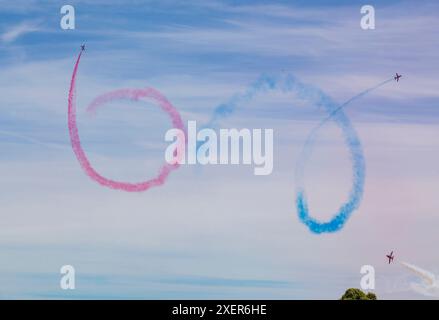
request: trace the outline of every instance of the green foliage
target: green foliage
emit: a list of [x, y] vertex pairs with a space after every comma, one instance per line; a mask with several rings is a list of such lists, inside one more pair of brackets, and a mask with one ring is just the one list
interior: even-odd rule
[[367, 292], [366, 298], [367, 296], [368, 300], [377, 300], [377, 298], [376, 294], [375, 294], [371, 292], [369, 292], [368, 294]]
[[341, 300], [377, 300], [377, 296], [375, 294], [370, 292], [366, 294], [362, 290], [355, 288], [348, 288], [341, 298]]

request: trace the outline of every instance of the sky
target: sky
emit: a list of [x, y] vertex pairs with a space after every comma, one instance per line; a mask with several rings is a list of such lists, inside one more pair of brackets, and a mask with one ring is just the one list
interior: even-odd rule
[[[375, 266], [377, 296], [384, 299], [427, 299], [411, 285], [418, 280], [397, 264], [388, 265], [385, 255], [393, 249], [396, 257], [439, 275], [439, 258], [435, 253], [439, 236], [436, 229], [439, 224], [439, 169], [438, 49], [439, 5], [436, 1], [368, 1], [375, 9], [376, 29], [364, 31], [360, 26], [362, 1], [90, 1], [0, 1], [0, 217], [0, 298], [9, 299], [99, 299], [338, 299], [348, 287], [360, 287], [362, 265]], [[220, 122], [221, 128], [272, 128], [274, 132], [274, 167], [272, 175], [255, 176], [251, 166], [184, 166], [171, 173], [165, 184], [137, 194], [105, 188], [89, 178], [82, 170], [71, 147], [67, 123], [68, 92], [73, 69], [81, 43], [87, 43], [79, 68], [76, 88], [79, 130], [83, 146], [95, 168], [107, 177], [131, 182], [152, 178], [163, 163], [164, 134], [171, 126], [169, 118], [150, 102], [112, 101], [92, 117], [84, 111], [94, 98], [106, 92], [122, 88], [156, 88], [178, 109], [184, 122], [194, 120], [206, 124], [217, 106], [244, 91], [262, 75], [291, 75], [320, 90], [340, 104], [360, 92], [399, 73], [404, 77], [397, 83], [393, 81], [355, 101], [344, 110], [362, 143], [366, 168], [364, 191], [360, 206], [338, 233], [314, 235], [296, 216], [294, 171], [302, 147], [312, 129], [326, 116], [324, 111], [293, 93], [274, 90], [259, 93], [239, 105], [234, 113]], [[338, 127], [331, 122], [321, 130], [306, 170], [306, 188], [312, 216], [328, 221], [348, 195], [352, 177], [349, 154]], [[60, 290], [60, 267], [69, 264], [76, 268], [76, 290]], [[62, 30], [60, 8], [67, 3], [75, 7], [75, 30]]]

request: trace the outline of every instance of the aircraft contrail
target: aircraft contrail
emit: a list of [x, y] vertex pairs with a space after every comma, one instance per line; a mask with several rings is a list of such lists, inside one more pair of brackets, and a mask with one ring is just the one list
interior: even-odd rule
[[[72, 148], [84, 172], [92, 179], [102, 185], [113, 189], [122, 190], [130, 192], [139, 192], [147, 190], [152, 187], [163, 185], [171, 171], [179, 167], [179, 163], [171, 164], [165, 163], [160, 169], [156, 177], [150, 180], [134, 183], [117, 181], [104, 177], [95, 170], [87, 157], [85, 152], [82, 147], [79, 135], [76, 119], [76, 77], [83, 50], [81, 49], [76, 61], [72, 75], [68, 97], [68, 126]], [[136, 101], [142, 98], [148, 98], [154, 100], [159, 105], [162, 110], [168, 114], [174, 127], [186, 131], [179, 113], [167, 99], [159, 92], [152, 88], [146, 88], [144, 89], [126, 89], [116, 90], [97, 97], [91, 104], [87, 110], [89, 112], [93, 112], [100, 106], [107, 102], [117, 99], [127, 99]]]
[[[365, 177], [365, 162], [360, 140], [349, 119], [342, 110], [356, 100], [392, 81], [393, 77], [365, 90], [354, 96], [341, 105], [337, 103], [323, 91], [317, 87], [302, 82], [293, 75], [289, 74], [283, 77], [263, 75], [253, 83], [241, 94], [237, 94], [226, 102], [216, 107], [205, 127], [216, 126], [219, 120], [234, 113], [240, 103], [251, 101], [257, 94], [273, 90], [280, 90], [284, 92], [294, 92], [298, 97], [324, 110], [329, 114], [310, 133], [304, 145], [295, 170], [296, 186], [296, 202], [298, 214], [300, 221], [307, 225], [311, 232], [319, 234], [325, 232], [335, 232], [341, 229], [352, 213], [358, 207], [362, 197]], [[329, 120], [333, 120], [342, 131], [344, 139], [350, 153], [352, 165], [352, 186], [349, 198], [329, 222], [320, 222], [310, 216], [307, 204], [303, 181], [305, 165], [311, 154], [318, 131]]]
[[393, 81], [393, 78], [390, 78], [376, 85], [375, 86], [365, 90], [356, 95], [352, 97], [334, 110], [318, 125], [321, 126], [324, 124], [334, 116], [338, 111], [342, 109], [355, 100], [356, 100], [364, 96], [372, 91], [377, 89], [388, 83]]
[[[335, 102], [319, 88], [302, 82], [292, 75], [276, 76], [263, 75], [247, 87], [244, 93], [234, 95], [226, 102], [216, 107], [210, 119], [204, 127], [215, 127], [220, 119], [229, 116], [234, 113], [238, 106], [255, 98], [257, 94], [271, 90], [280, 90], [284, 92], [294, 92], [300, 98], [324, 110], [329, 114], [311, 132], [304, 145], [296, 167], [296, 203], [298, 216], [301, 222], [307, 226], [311, 232], [319, 234], [325, 232], [336, 232], [342, 228], [354, 210], [358, 208], [362, 197], [365, 177], [365, 161], [360, 141], [356, 132], [343, 110], [347, 106], [356, 100], [379, 88], [392, 80], [391, 78], [359, 93], [341, 105]], [[329, 222], [321, 222], [311, 217], [309, 213], [303, 181], [305, 165], [312, 152], [313, 145], [318, 131], [328, 120], [332, 120], [341, 130], [350, 154], [352, 166], [352, 185], [348, 200], [341, 206], [339, 210]], [[128, 191], [144, 191], [154, 186], [163, 184], [170, 171], [176, 168], [165, 165], [160, 171], [158, 177], [149, 181], [137, 183], [129, 183], [114, 181], [104, 177], [94, 170], [81, 146], [76, 120], [75, 90], [76, 82], [76, 75], [81, 57], [82, 49], [76, 62], [72, 76], [68, 102], [68, 124], [73, 150], [82, 168], [89, 177], [101, 184], [108, 187]], [[149, 88], [144, 90], [130, 89], [114, 91], [97, 98], [91, 105], [89, 111], [93, 111], [98, 106], [105, 102], [121, 96], [128, 99], [135, 100], [141, 97], [147, 97], [152, 98], [160, 104], [163, 110], [170, 114], [175, 127], [180, 127], [185, 130], [177, 110], [156, 90]]]
[[411, 285], [414, 290], [421, 294], [429, 296], [439, 297], [439, 282], [437, 277], [432, 273], [417, 266], [401, 261], [400, 264], [409, 271], [417, 276], [422, 279], [422, 283], [412, 283]]
[[[320, 91], [314, 92], [318, 94], [317, 105], [323, 106], [329, 115], [318, 124], [311, 132], [306, 140], [298, 160], [295, 173], [296, 181], [296, 202], [299, 219], [309, 228], [311, 232], [319, 234], [325, 232], [329, 233], [339, 231], [344, 225], [351, 215], [353, 211], [357, 209], [361, 201], [364, 187], [365, 175], [365, 161], [360, 141], [354, 129], [346, 115], [342, 112], [344, 108], [356, 100], [392, 81], [392, 77], [372, 87], [365, 90], [354, 96], [341, 105], [337, 105], [331, 98]], [[318, 132], [329, 120], [333, 120], [339, 126], [342, 131], [345, 142], [349, 149], [352, 166], [352, 186], [348, 200], [342, 205], [330, 221], [326, 222], [321, 222], [310, 216], [304, 188], [304, 178], [305, 166], [312, 153], [313, 148]]]

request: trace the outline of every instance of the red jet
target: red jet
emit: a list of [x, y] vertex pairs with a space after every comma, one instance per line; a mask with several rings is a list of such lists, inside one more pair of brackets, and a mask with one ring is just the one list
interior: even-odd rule
[[394, 257], [393, 255], [393, 251], [390, 251], [392, 252], [388, 255], [385, 256], [388, 258], [388, 264], [389, 264], [393, 261]]

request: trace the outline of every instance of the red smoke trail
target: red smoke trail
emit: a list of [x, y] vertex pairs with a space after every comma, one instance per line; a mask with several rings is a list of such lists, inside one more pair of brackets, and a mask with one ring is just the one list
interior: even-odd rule
[[[130, 192], [138, 192], [147, 190], [151, 187], [162, 185], [171, 171], [179, 168], [178, 160], [176, 164], [169, 164], [165, 163], [159, 171], [157, 177], [147, 181], [135, 183], [122, 182], [108, 179], [98, 173], [90, 163], [81, 145], [76, 119], [76, 101], [75, 97], [76, 79], [77, 72], [82, 53], [81, 50], [75, 64], [72, 76], [71, 81], [68, 99], [68, 125], [72, 148], [84, 172], [92, 179], [104, 186], [114, 189], [122, 190]], [[96, 98], [87, 108], [87, 112], [94, 112], [99, 106], [116, 99], [128, 99], [136, 101], [142, 98], [148, 98], [157, 102], [161, 109], [167, 113], [171, 119], [173, 126], [186, 132], [180, 114], [168, 100], [159, 92], [151, 87], [144, 89], [126, 89], [116, 90], [102, 95]]]

